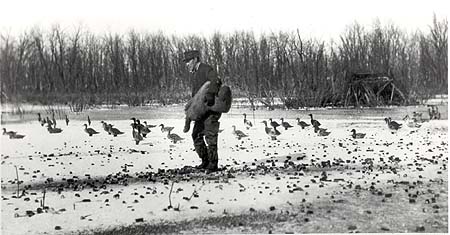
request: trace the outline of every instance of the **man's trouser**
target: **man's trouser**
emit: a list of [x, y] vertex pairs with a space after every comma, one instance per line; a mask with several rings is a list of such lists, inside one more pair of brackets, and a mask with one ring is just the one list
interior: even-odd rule
[[[194, 144], [195, 150], [201, 159], [203, 163], [198, 167], [205, 169], [213, 170], [217, 170], [218, 166], [218, 156], [217, 149], [218, 135], [220, 123], [219, 120], [222, 114], [209, 111], [204, 117], [199, 120], [195, 122], [192, 133], [192, 137]], [[206, 144], [204, 143], [206, 139]]]

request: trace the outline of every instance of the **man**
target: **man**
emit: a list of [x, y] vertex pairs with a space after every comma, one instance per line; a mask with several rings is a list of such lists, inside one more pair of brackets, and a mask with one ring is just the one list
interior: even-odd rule
[[[221, 113], [209, 111], [198, 120], [195, 121], [192, 133], [192, 137], [195, 149], [202, 162], [197, 168], [204, 169], [211, 171], [216, 171], [218, 168], [218, 161], [217, 144]], [[192, 97], [196, 96], [195, 95], [205, 82], [210, 81], [210, 85], [208, 90], [206, 93], [204, 100], [207, 106], [213, 106], [221, 84], [221, 81], [212, 67], [200, 61], [200, 52], [196, 50], [185, 51], [183, 61], [186, 65], [190, 73], [190, 79], [192, 91]], [[184, 130], [186, 133], [189, 129], [188, 125]]]

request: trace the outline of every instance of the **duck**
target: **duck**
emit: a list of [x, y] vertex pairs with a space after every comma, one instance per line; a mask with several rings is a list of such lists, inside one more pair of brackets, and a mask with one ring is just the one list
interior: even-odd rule
[[278, 137], [281, 133], [274, 127], [274, 129], [268, 127], [267, 123], [268, 122], [264, 120], [264, 121], [260, 122], [263, 123], [265, 126], [265, 130], [266, 134], [268, 134], [271, 138], [273, 140], [277, 140], [277, 135]]
[[357, 133], [355, 129], [353, 129], [351, 130], [352, 134], [352, 138], [356, 139], [360, 139], [364, 138], [366, 134], [364, 133]]
[[84, 123], [85, 128], [84, 131], [90, 136], [95, 135], [93, 134], [98, 134], [100, 133], [96, 131], [92, 128], [88, 128], [86, 123], [85, 125]]
[[132, 134], [133, 138], [135, 141], [136, 145], [138, 145], [140, 141], [144, 140], [143, 139], [142, 135], [141, 135], [139, 126], [135, 123], [133, 123], [131, 124], [132, 128]]
[[62, 129], [54, 127], [50, 126], [52, 125], [47, 125], [47, 129], [50, 134], [61, 133], [62, 131]]
[[114, 136], [114, 137], [118, 137], [116, 136], [119, 135], [124, 134], [124, 132], [122, 132], [116, 128], [114, 128], [112, 124], [107, 124], [108, 129], [108, 133]]
[[175, 127], [166, 126], [165, 128], [164, 124], [160, 124], [159, 126], [161, 126], [161, 132], [169, 132], [173, 130], [174, 128]]
[[89, 116], [90, 115], [87, 116], [87, 120], [89, 127], [91, 124], [91, 120]]
[[235, 125], [231, 126], [233, 127], [233, 134], [237, 136], [239, 140], [240, 139], [244, 137], [248, 137], [248, 135], [239, 130], [236, 130], [236, 126]]
[[391, 121], [393, 120], [389, 117], [390, 118], [386, 118], [384, 119], [388, 125], [389, 129], [396, 130], [400, 129], [402, 125], [403, 124], [400, 124], [394, 121]]
[[171, 131], [168, 131], [167, 138], [171, 140], [174, 144], [179, 141], [184, 140], [184, 138], [183, 138], [178, 135], [174, 133], [171, 133]]
[[311, 122], [312, 126], [316, 127], [317, 125], [317, 127], [321, 125], [322, 124], [318, 121], [314, 119], [313, 120], [313, 115], [311, 114], [307, 114], [310, 116], [311, 120]]
[[13, 131], [7, 131], [6, 128], [2, 128], [3, 130], [3, 135], [8, 135], [9, 136], [17, 134], [17, 132]]
[[248, 130], [253, 127], [253, 126], [252, 122], [246, 119], [246, 115], [247, 117], [246, 113], [243, 113], [244, 119], [244, 125], [245, 125], [247, 130]]
[[67, 115], [65, 115], [65, 119], [66, 125], [67, 127], [69, 123], [69, 119]]
[[307, 127], [311, 125], [306, 123], [307, 122], [301, 121], [300, 122], [300, 118], [296, 118], [297, 122], [297, 126], [298, 124], [303, 130], [306, 126]]
[[270, 124], [271, 126], [276, 128], [277, 127], [281, 125], [276, 122], [271, 119], [273, 118], [269, 118]]
[[281, 125], [286, 129], [284, 130], [288, 130], [288, 128], [291, 128], [294, 127], [287, 122], [284, 122], [284, 118], [281, 118]]

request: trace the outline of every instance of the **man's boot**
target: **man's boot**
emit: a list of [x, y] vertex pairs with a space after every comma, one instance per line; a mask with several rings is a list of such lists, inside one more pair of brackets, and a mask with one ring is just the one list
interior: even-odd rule
[[195, 149], [202, 162], [201, 163], [201, 164], [195, 167], [198, 169], [204, 169], [208, 166], [209, 162], [208, 159], [208, 155], [206, 146], [196, 146]]
[[206, 168], [208, 171], [209, 172], [213, 172], [218, 170], [218, 159], [217, 146], [208, 146], [208, 161], [209, 161], [206, 167]]

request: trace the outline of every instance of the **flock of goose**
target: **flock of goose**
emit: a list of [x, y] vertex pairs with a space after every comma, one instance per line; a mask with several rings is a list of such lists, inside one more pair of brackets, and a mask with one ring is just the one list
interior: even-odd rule
[[[141, 124], [140, 120], [133, 117], [134, 118], [129, 119], [134, 121], [130, 125], [132, 128], [132, 136], [137, 145], [151, 132], [151, 128], [157, 127], [157, 125], [153, 125], [149, 124], [144, 120]], [[51, 120], [49, 117], [43, 118], [39, 112], [38, 115], [38, 122], [42, 125], [40, 126], [45, 126], [50, 134], [55, 134], [60, 133], [64, 130], [56, 127], [57, 123], [53, 113]], [[167, 132], [167, 138], [171, 140], [174, 144], [185, 139], [174, 133], [170, 133], [175, 127], [165, 126], [164, 124], [160, 124], [161, 132]], [[116, 137], [125, 133], [118, 129], [112, 124], [104, 121], [100, 121], [105, 132], [112, 136]], [[84, 128], [84, 132], [90, 137], [101, 133], [90, 127], [92, 122], [89, 116], [87, 116], [87, 123], [83, 124]], [[3, 128], [3, 135], [7, 135], [11, 139], [21, 139], [26, 136], [13, 131], [7, 131], [6, 128]], [[65, 122], [67, 127], [70, 121], [67, 115], [65, 115]]]
[[[281, 135], [281, 132], [276, 128], [280, 127], [286, 130], [294, 127], [289, 123], [284, 120], [284, 118], [280, 118], [281, 124], [278, 123], [271, 118], [269, 118], [268, 121], [264, 120], [260, 123], [263, 123], [265, 127], [265, 133], [273, 140], [277, 140], [277, 136]], [[320, 136], [328, 136], [331, 132], [325, 128], [319, 127], [322, 125], [318, 120], [314, 119], [312, 114], [308, 114], [310, 117], [310, 124], [300, 120], [300, 118], [296, 118], [297, 122], [297, 125], [304, 129], [307, 127], [312, 126], [314, 129], [314, 133], [316, 133]], [[413, 128], [417, 128], [421, 127], [421, 123], [429, 120], [422, 118], [422, 113], [413, 112], [413, 116], [411, 119], [408, 114], [402, 119], [407, 122], [407, 126]], [[389, 129], [393, 130], [397, 130], [401, 128], [403, 124], [400, 124], [395, 121], [394, 122], [390, 116], [384, 119]], [[246, 137], [249, 135], [240, 130], [236, 129], [236, 126], [233, 125], [233, 134], [239, 139]], [[358, 133], [355, 129], [351, 129], [351, 137], [355, 139], [362, 139], [367, 135], [364, 133]], [[247, 130], [253, 127], [253, 123], [247, 119], [247, 116], [244, 112], [244, 124]]]
[[[137, 145], [151, 132], [151, 128], [157, 127], [157, 125], [149, 125], [145, 120], [142, 124], [140, 120], [133, 117], [134, 118], [129, 119], [134, 121], [129, 125], [132, 127], [132, 136]], [[294, 127], [282, 118], [280, 118], [281, 122], [279, 123], [270, 118], [269, 117], [268, 121], [264, 120], [260, 123], [264, 124], [265, 132], [272, 140], [277, 140], [277, 137], [281, 135], [281, 133], [277, 128], [284, 128], [285, 131]], [[300, 118], [296, 118], [297, 124], [302, 130], [312, 125], [314, 132], [320, 136], [328, 136], [332, 132], [320, 126], [323, 126], [318, 120], [314, 119], [312, 114], [308, 114], [310, 117], [310, 124], [300, 120]], [[39, 112], [38, 114], [38, 120], [41, 126], [45, 126], [50, 134], [60, 133], [64, 130], [56, 127], [57, 123], [53, 113], [51, 120], [49, 117], [43, 118]], [[419, 128], [423, 122], [428, 121], [422, 117], [422, 113], [412, 112], [412, 118], [407, 114], [403, 119], [408, 127], [415, 128]], [[175, 143], [185, 139], [172, 132], [175, 127], [165, 126], [164, 124], [160, 124], [161, 132], [167, 132], [167, 138]], [[104, 121], [101, 121], [104, 131], [110, 135], [116, 137], [125, 133], [120, 130], [115, 128], [113, 124], [109, 124]], [[83, 124], [85, 132], [90, 136], [91, 136], [101, 133], [90, 127], [91, 123], [91, 119], [87, 115], [87, 124]], [[390, 117], [384, 119], [389, 129], [396, 130], [402, 128], [402, 124], [392, 120]], [[3, 127], [3, 135], [7, 135], [11, 139], [21, 139], [26, 136], [13, 131], [8, 131]], [[233, 134], [239, 139], [250, 136], [237, 128], [233, 125]], [[357, 133], [355, 129], [351, 129], [351, 137], [355, 139], [360, 139], [365, 137], [366, 133]], [[244, 126], [248, 130], [253, 127], [253, 123], [247, 119], [247, 116], [244, 112]], [[65, 115], [65, 122], [67, 126], [70, 121], [67, 115]]]

